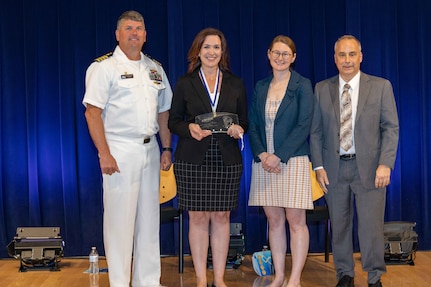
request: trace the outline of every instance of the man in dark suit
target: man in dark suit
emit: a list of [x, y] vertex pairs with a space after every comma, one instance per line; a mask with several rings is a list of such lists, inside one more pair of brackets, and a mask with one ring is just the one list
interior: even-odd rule
[[[339, 282], [336, 286], [354, 286], [353, 234], [352, 236], [354, 209], [355, 204], [358, 221], [358, 233], [363, 271], [368, 272], [368, 286], [382, 286], [380, 278], [386, 271], [384, 256], [384, 242], [383, 231], [386, 189], [390, 182], [391, 169], [393, 169], [398, 145], [398, 116], [391, 83], [385, 79], [367, 75], [359, 70], [362, 59], [361, 45], [358, 39], [348, 34], [338, 39], [334, 48], [334, 58], [339, 74], [316, 84], [315, 91], [315, 106], [310, 139], [312, 160], [318, 181], [324, 191], [330, 214], [332, 230], [332, 242], [334, 262]], [[351, 120], [346, 119], [341, 102], [345, 106], [349, 106]], [[343, 98], [346, 94], [349, 99], [346, 103]], [[351, 124], [346, 128], [342, 122]]]

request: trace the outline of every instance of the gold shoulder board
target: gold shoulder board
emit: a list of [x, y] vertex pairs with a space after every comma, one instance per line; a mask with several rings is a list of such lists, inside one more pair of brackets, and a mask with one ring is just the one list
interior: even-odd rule
[[113, 53], [111, 52], [108, 53], [95, 59], [94, 61], [99, 62], [103, 61], [103, 60], [107, 59], [113, 55]]
[[144, 55], [147, 57], [157, 64], [161, 66], [163, 65], [158, 61], [151, 57], [150, 55], [146, 54]]

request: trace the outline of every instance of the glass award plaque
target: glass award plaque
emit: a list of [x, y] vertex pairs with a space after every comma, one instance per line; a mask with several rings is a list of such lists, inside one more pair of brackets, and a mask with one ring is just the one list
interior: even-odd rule
[[239, 124], [238, 115], [233, 113], [223, 112], [212, 112], [214, 113], [209, 113], [196, 116], [195, 123], [199, 125], [203, 130], [210, 130], [214, 133], [226, 133], [229, 127], [234, 124]]

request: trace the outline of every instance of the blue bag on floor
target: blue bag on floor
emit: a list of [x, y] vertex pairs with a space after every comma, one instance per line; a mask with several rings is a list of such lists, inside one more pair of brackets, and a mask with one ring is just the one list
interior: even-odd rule
[[257, 275], [262, 276], [274, 275], [274, 269], [272, 260], [271, 251], [269, 250], [264, 250], [266, 251], [261, 251], [253, 253], [252, 258], [252, 262], [254, 270], [255, 271]]

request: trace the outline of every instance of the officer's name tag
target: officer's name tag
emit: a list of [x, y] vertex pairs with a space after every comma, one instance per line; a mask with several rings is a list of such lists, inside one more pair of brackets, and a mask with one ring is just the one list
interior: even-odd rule
[[129, 79], [134, 77], [134, 75], [132, 74], [123, 74], [122, 76], [121, 74], [121, 79]]

